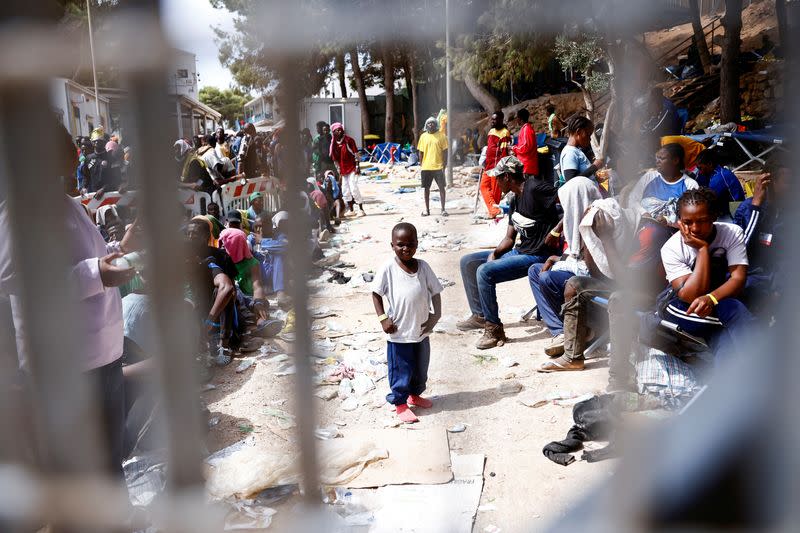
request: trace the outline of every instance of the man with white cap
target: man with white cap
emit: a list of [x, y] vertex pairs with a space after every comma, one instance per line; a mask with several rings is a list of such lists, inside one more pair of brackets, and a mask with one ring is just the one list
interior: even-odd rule
[[354, 215], [354, 204], [358, 204], [360, 211], [358, 216], [365, 216], [362, 197], [358, 185], [358, 179], [360, 175], [360, 170], [358, 158], [358, 150], [354, 139], [345, 134], [343, 124], [336, 122], [331, 127], [333, 137], [330, 148], [330, 155], [337, 167], [342, 181], [342, 192], [343, 198], [348, 207], [348, 215]]
[[420, 154], [421, 168], [421, 182], [424, 192], [425, 209], [422, 213], [422, 217], [430, 215], [429, 201], [431, 185], [435, 179], [440, 194], [441, 210], [442, 216], [448, 216], [445, 207], [445, 184], [444, 167], [448, 145], [445, 135], [439, 130], [437, 120], [433, 117], [429, 117], [425, 124], [425, 130], [420, 137], [417, 147]]

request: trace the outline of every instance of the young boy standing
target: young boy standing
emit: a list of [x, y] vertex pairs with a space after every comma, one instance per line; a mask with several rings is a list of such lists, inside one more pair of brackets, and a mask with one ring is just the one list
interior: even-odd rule
[[[431, 401], [420, 396], [425, 391], [430, 357], [429, 336], [441, 316], [441, 293], [443, 289], [438, 279], [427, 262], [413, 258], [418, 247], [417, 231], [414, 225], [407, 223], [399, 223], [393, 228], [391, 246], [396, 256], [380, 267], [373, 281], [373, 304], [384, 332], [390, 336], [387, 343], [388, 377], [391, 391], [386, 400], [395, 406], [399, 418], [405, 423], [415, 423], [419, 420], [409, 408], [409, 404], [421, 408], [431, 408]], [[384, 296], [388, 303], [388, 309], [384, 308]]]

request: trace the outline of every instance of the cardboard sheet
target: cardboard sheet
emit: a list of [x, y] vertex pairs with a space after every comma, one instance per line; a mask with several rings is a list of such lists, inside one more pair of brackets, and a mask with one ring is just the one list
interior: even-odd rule
[[398, 428], [379, 430], [344, 432], [344, 440], [370, 440], [380, 448], [385, 448], [389, 453], [389, 458], [370, 463], [360, 475], [345, 485], [351, 488], [371, 488], [389, 485], [418, 484], [441, 484], [450, 482], [453, 478], [447, 433], [444, 428], [415, 430]]
[[453, 456], [452, 461], [454, 478], [450, 483], [435, 485], [395, 485], [382, 487], [376, 490], [351, 490], [349, 496], [352, 506], [349, 512], [340, 512], [346, 524], [352, 526], [366, 526], [370, 533], [408, 532], [421, 533], [437, 533], [443, 531], [450, 533], [471, 533], [474, 519], [480, 500], [483, 484], [484, 454]]

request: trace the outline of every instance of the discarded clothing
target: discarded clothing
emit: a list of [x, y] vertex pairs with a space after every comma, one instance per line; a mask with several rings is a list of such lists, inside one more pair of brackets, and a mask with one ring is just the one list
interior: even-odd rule
[[555, 441], [548, 444], [543, 448], [543, 454], [555, 463], [567, 466], [577, 459], [571, 453], [583, 449], [583, 442], [609, 438], [612, 432], [612, 424], [619, 410], [619, 403], [614, 401], [614, 395], [600, 395], [578, 403], [573, 408], [573, 419], [575, 424], [569, 431], [565, 439], [561, 441]]

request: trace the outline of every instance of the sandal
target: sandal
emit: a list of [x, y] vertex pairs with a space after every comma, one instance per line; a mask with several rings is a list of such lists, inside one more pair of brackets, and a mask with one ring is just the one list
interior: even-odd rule
[[447, 217], [450, 215], [446, 212], [448, 211], [442, 210], [441, 215], [441, 216], [446, 217]]
[[560, 356], [559, 358], [549, 361], [541, 365], [537, 370], [538, 372], [545, 373], [549, 373], [567, 371], [579, 371], [584, 370], [584, 360], [570, 360]]
[[426, 217], [430, 215], [430, 213], [428, 212], [424, 212], [424, 210], [421, 214], [422, 217]]

